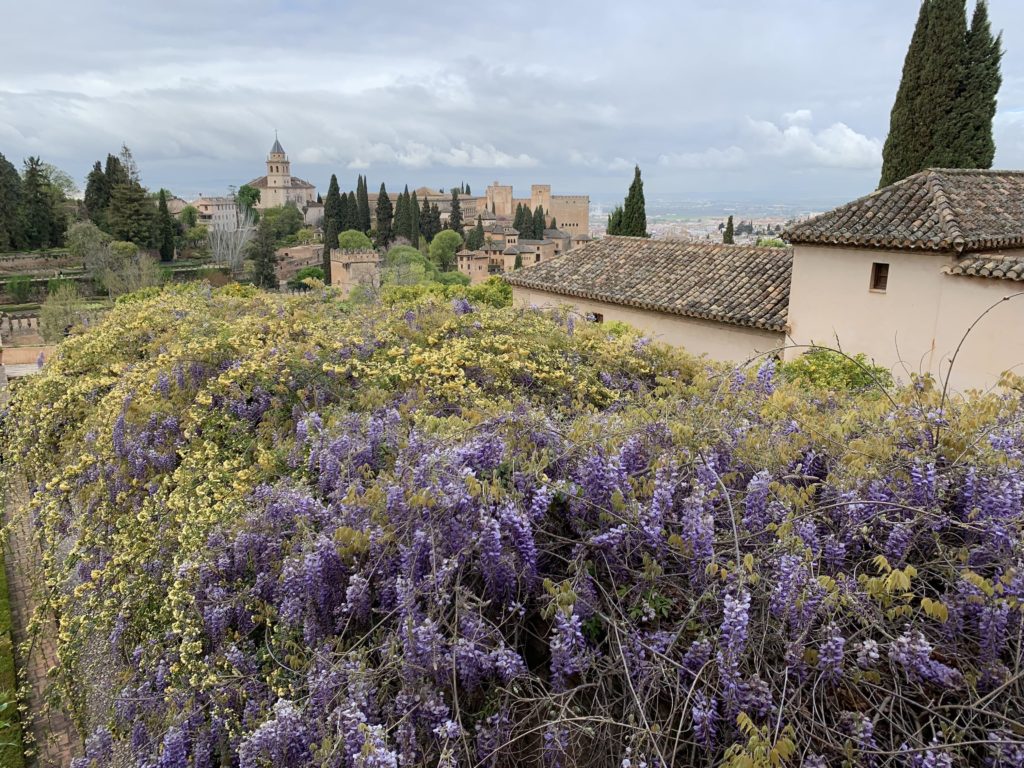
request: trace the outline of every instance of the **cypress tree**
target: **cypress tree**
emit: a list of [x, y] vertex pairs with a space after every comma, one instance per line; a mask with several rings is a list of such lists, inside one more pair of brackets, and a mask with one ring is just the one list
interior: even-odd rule
[[259, 287], [269, 289], [278, 287], [276, 268], [277, 259], [275, 251], [275, 236], [271, 222], [264, 218], [258, 224], [255, 236], [250, 247], [250, 254], [253, 261], [253, 283]]
[[478, 214], [476, 224], [467, 236], [466, 246], [468, 250], [475, 251], [483, 247], [485, 237], [482, 222], [482, 218]]
[[157, 220], [158, 244], [161, 261], [168, 262], [173, 260], [175, 248], [174, 243], [176, 228], [174, 220], [171, 216], [168, 209], [165, 189], [159, 191]]
[[552, 217], [550, 227], [551, 229], [556, 230], [558, 229], [557, 222], [555, 218], [556, 217]]
[[420, 233], [428, 243], [432, 236], [429, 231], [431, 214], [428, 199], [425, 197], [422, 203], [422, 208], [419, 217], [419, 223]]
[[727, 223], [723, 235], [723, 244], [734, 244], [734, 225], [733, 216], [729, 215]]
[[392, 226], [394, 210], [390, 198], [387, 193], [384, 182], [380, 188], [376, 206], [377, 234], [376, 246], [380, 248], [386, 248], [392, 242], [393, 238]]
[[521, 252], [517, 252], [513, 268], [515, 271], [523, 267], [523, 261]]
[[411, 245], [416, 248], [419, 248], [420, 229], [421, 225], [420, 220], [420, 210], [416, 192], [414, 191], [411, 196], [408, 208], [410, 215], [410, 220], [409, 229]]
[[366, 234], [368, 234], [371, 228], [371, 215], [368, 198], [367, 182], [365, 176], [360, 175], [359, 179], [361, 183], [358, 185], [357, 194], [358, 216], [358, 228]]
[[917, 123], [914, 116], [916, 95], [921, 86], [921, 82], [931, 0], [922, 0], [916, 25], [904, 63], [901, 80], [891, 112], [889, 132], [883, 150], [883, 164], [879, 187], [883, 187], [908, 176], [920, 169], [924, 161], [925, 128]]
[[636, 165], [634, 179], [629, 189], [624, 205], [622, 217], [622, 230], [620, 234], [638, 237], [648, 237], [644, 195], [640, 169]]
[[461, 210], [461, 205], [459, 199], [459, 194], [457, 189], [452, 189], [451, 211], [449, 221], [449, 228], [463, 236], [463, 222]]
[[21, 245], [22, 235], [22, 229], [20, 215], [22, 182], [15, 166], [7, 160], [4, 155], [0, 152], [0, 251], [16, 248]]
[[348, 229], [360, 230], [360, 226], [358, 202], [357, 195], [353, 190], [348, 193], [349, 203], [349, 209], [351, 216], [351, 220], [349, 223]]
[[432, 203], [430, 207], [430, 240], [432, 240], [436, 235], [442, 231], [441, 216], [439, 207], [436, 203]]
[[324, 201], [324, 216], [323, 220], [324, 242], [322, 257], [323, 269], [325, 277], [325, 282], [330, 283], [330, 274], [331, 266], [330, 253], [332, 249], [338, 248], [338, 236], [342, 230], [343, 206], [341, 200], [340, 190], [336, 175], [332, 174], [329, 184], [327, 196]]
[[533, 239], [540, 240], [544, 239], [545, 219], [544, 212], [542, 206], [538, 206], [533, 213], [532, 222], [532, 227]]
[[467, 197], [471, 195], [471, 189], [469, 184], [468, 183], [465, 185], [465, 189], [464, 192]]
[[608, 216], [608, 221], [606, 231], [608, 235], [619, 235], [623, 234], [622, 228], [623, 226], [623, 210], [622, 206], [616, 206], [612, 214]]
[[406, 186], [403, 192], [400, 192], [397, 198], [395, 207], [393, 228], [395, 238], [405, 238], [411, 240], [408, 234], [408, 226], [410, 219], [408, 212], [408, 187]]
[[513, 221], [513, 226], [521, 235], [526, 236], [524, 220], [524, 207], [521, 203], [517, 205]]
[[923, 164], [912, 173], [930, 167], [964, 167], [965, 158], [958, 153], [960, 126], [954, 123], [959, 89], [966, 72], [967, 42], [966, 0], [930, 0], [931, 5], [925, 49], [925, 67], [923, 73], [924, 91], [917, 94], [915, 119], [931, 130], [928, 136]]
[[351, 223], [356, 217], [356, 213], [351, 210], [350, 201], [347, 193], [339, 193], [337, 222], [339, 233], [351, 229]]
[[970, 28], [966, 36], [965, 55], [956, 107], [950, 125], [956, 129], [942, 139], [954, 145], [957, 167], [991, 169], [995, 152], [993, 133], [993, 122], [997, 107], [997, 95], [1002, 83], [1000, 66], [1003, 54], [1001, 34], [993, 37], [986, 0], [979, 0], [975, 7]]
[[115, 186], [119, 184], [126, 183], [130, 180], [127, 172], [118, 157], [108, 153], [104, 173], [107, 183], [108, 189], [112, 191]]

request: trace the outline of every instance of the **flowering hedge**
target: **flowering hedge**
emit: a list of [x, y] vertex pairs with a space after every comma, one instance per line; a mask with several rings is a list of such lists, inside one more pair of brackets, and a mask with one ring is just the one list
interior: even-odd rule
[[1021, 629], [1022, 405], [1015, 394], [944, 400], [928, 382], [897, 392], [811, 394], [776, 380], [770, 361], [750, 372], [721, 369], [636, 336], [529, 310], [477, 308], [465, 300], [349, 310], [318, 294], [286, 298], [235, 288], [175, 287], [119, 303], [99, 328], [66, 341], [39, 376], [19, 386], [1, 425], [6, 469], [28, 479], [52, 608], [60, 618], [58, 687], [89, 738], [79, 766], [506, 766], [1022, 765]]

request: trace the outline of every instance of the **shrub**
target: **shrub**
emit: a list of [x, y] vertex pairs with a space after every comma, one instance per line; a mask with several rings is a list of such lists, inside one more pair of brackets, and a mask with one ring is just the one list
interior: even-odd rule
[[782, 239], [774, 237], [760, 237], [757, 242], [757, 247], [765, 247], [784, 248], [788, 246]]
[[50, 281], [56, 284], [42, 305], [40, 311], [40, 332], [46, 342], [55, 343], [65, 337], [70, 330], [83, 321], [85, 317], [85, 303], [79, 293], [77, 285], [71, 281]]
[[17, 303], [26, 303], [31, 293], [31, 278], [26, 275], [16, 275], [7, 279], [6, 284], [6, 291]]
[[97, 330], [67, 339], [43, 371], [18, 387], [0, 429], [6, 472], [22, 473], [35, 490], [27, 515], [38, 527], [51, 606], [61, 625], [55, 685], [81, 722], [101, 724], [91, 743], [115, 742], [118, 759], [146, 765], [517, 765], [912, 765], [1011, 765], [1024, 747], [1019, 729], [1024, 544], [1021, 513], [1024, 403], [1006, 392], [945, 400], [926, 383], [878, 398], [854, 392], [810, 393], [776, 376], [772, 360], [749, 373], [700, 361], [623, 329], [518, 308], [488, 309], [464, 298], [420, 296], [414, 305], [346, 307], [319, 292], [289, 298], [240, 287], [173, 286], [139, 303], [118, 305]]
[[325, 276], [322, 268], [312, 266], [300, 269], [288, 282], [288, 286], [293, 289], [308, 288], [304, 281], [307, 279], [312, 279], [324, 282]]
[[873, 387], [887, 388], [893, 384], [893, 378], [889, 370], [871, 363], [864, 354], [848, 355], [827, 348], [812, 348], [807, 352], [782, 366], [781, 373], [787, 379], [806, 386], [830, 389], [865, 389]]
[[357, 230], [347, 230], [339, 234], [338, 239], [338, 247], [343, 250], [371, 250], [373, 246], [372, 242], [364, 233]]

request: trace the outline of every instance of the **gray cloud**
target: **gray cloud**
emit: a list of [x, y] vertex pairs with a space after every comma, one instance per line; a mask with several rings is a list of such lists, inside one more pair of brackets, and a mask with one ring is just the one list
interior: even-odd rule
[[[468, 2], [433, 4], [394, 0], [385, 6], [324, 0], [135, 2], [55, 0], [10, 8], [0, 38], [0, 151], [16, 162], [28, 154], [39, 154], [82, 179], [92, 162], [126, 143], [133, 148], [145, 182], [186, 195], [221, 191], [258, 175], [276, 128], [293, 160], [293, 172], [324, 189], [333, 171], [347, 188], [365, 170], [373, 184], [446, 186], [464, 179], [480, 187], [496, 178], [520, 185], [546, 180], [565, 193], [589, 192], [595, 199], [612, 200], [625, 194], [635, 162], [643, 169], [648, 195], [671, 194], [707, 199], [836, 201], [862, 194], [875, 186], [889, 111], [918, 8], [910, 0], [770, 0], [766, 3], [647, 0], [626, 5], [605, 0], [546, 3], [529, 0], [494, 7]], [[1016, 0], [991, 0], [993, 23], [1006, 31], [1007, 52], [997, 128], [999, 166], [1024, 167], [1024, 48], [1013, 36], [1024, 20], [1024, 6]]]

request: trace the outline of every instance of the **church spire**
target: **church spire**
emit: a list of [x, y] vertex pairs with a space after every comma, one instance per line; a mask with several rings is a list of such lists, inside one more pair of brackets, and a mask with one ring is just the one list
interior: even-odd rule
[[273, 145], [271, 150], [271, 154], [279, 154], [283, 155], [285, 152], [282, 146], [279, 141], [277, 134], [277, 130], [275, 128], [275, 141]]

